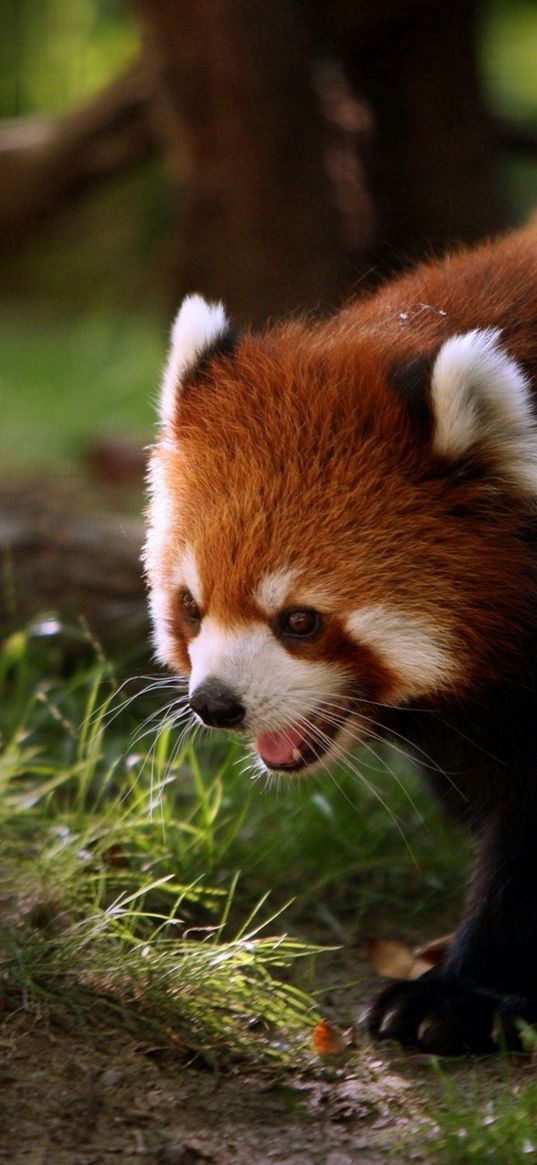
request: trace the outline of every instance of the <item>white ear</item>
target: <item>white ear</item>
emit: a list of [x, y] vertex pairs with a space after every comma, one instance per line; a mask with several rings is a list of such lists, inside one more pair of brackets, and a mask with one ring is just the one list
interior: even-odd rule
[[162, 424], [165, 428], [172, 424], [176, 404], [185, 374], [196, 362], [203, 352], [213, 344], [217, 338], [225, 333], [229, 326], [222, 303], [209, 303], [198, 295], [191, 295], [185, 298], [172, 326], [171, 337], [171, 345], [162, 380], [160, 403], [160, 415]]
[[438, 455], [451, 459], [459, 458], [474, 446], [481, 445], [491, 457], [499, 475], [531, 493], [537, 492], [537, 427], [532, 405], [530, 384], [518, 363], [498, 346], [500, 331], [496, 329], [471, 331], [451, 338], [443, 344], [435, 361], [432, 376], [432, 402], [435, 420], [433, 446]]

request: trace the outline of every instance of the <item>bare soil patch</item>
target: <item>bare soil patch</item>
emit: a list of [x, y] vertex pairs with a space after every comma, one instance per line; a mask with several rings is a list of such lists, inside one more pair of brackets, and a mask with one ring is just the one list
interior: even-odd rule
[[[373, 1165], [388, 1160], [400, 1162], [423, 1159], [416, 1142], [420, 1122], [408, 1105], [408, 1084], [386, 1060], [377, 1060], [377, 1082], [362, 1080], [363, 1070], [326, 1070], [326, 1078], [275, 1077], [242, 1068], [225, 1072], [185, 1062], [168, 1050], [149, 1047], [114, 1031], [64, 1031], [20, 1015], [8, 1019], [0, 1034], [1, 1065], [0, 1069], [1, 1103], [0, 1160], [15, 1165], [191, 1165], [337, 1165]], [[423, 1146], [427, 1144], [427, 1129], [423, 1127]]]

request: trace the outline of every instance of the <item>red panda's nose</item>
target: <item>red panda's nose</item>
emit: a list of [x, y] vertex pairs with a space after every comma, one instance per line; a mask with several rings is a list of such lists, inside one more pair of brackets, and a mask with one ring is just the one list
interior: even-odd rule
[[195, 690], [189, 698], [189, 703], [191, 708], [207, 726], [231, 729], [240, 727], [244, 719], [245, 709], [233, 690], [216, 678], [210, 677], [202, 682]]

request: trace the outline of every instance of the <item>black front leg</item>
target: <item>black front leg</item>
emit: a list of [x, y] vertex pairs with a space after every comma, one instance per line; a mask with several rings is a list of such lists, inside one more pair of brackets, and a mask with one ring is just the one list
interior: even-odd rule
[[477, 865], [463, 918], [456, 932], [444, 965], [411, 982], [396, 982], [388, 985], [372, 1005], [369, 1014], [369, 1028], [377, 1038], [397, 1039], [405, 1045], [440, 1054], [486, 1053], [495, 1050], [499, 1042], [515, 1048], [519, 1043], [517, 1018], [537, 1021], [537, 816], [532, 798], [515, 796], [513, 803], [499, 807], [495, 815], [490, 817], [482, 831]]

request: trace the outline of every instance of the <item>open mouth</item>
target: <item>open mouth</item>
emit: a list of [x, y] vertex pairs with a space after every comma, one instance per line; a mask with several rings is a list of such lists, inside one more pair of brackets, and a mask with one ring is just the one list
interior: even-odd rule
[[336, 716], [323, 714], [322, 709], [308, 717], [307, 721], [288, 725], [279, 731], [262, 733], [255, 739], [255, 747], [257, 752], [267, 769], [276, 771], [297, 772], [320, 760], [330, 748], [332, 743], [348, 716], [348, 710], [340, 708]]

